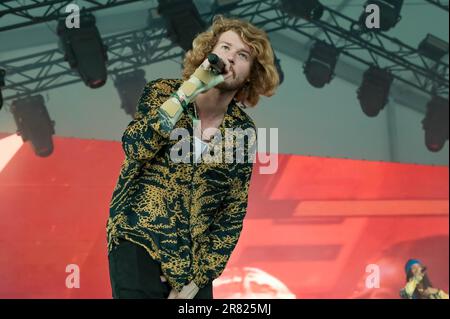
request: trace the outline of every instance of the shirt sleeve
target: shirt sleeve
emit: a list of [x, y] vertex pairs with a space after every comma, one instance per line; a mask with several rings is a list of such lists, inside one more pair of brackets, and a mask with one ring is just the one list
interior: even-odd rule
[[160, 113], [157, 111], [166, 99], [162, 98], [163, 94], [158, 86], [159, 80], [155, 80], [148, 83], [145, 87], [139, 100], [135, 117], [128, 125], [122, 137], [122, 147], [127, 158], [135, 160], [151, 160], [164, 145], [169, 143], [170, 139], [170, 130], [165, 129], [161, 126]]

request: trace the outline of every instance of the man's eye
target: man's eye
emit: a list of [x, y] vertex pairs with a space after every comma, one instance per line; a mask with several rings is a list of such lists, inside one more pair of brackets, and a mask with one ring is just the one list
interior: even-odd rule
[[246, 54], [242, 53], [241, 52], [240, 57], [246, 60], [248, 60], [248, 56]]
[[228, 50], [230, 48], [226, 45], [224, 45], [221, 47]]

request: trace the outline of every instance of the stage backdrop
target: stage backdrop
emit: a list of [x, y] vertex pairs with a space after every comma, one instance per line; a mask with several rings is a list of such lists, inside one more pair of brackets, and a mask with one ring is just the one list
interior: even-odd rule
[[[404, 264], [408, 258], [417, 258], [426, 263], [433, 286], [449, 291], [449, 211], [448, 200], [449, 182], [448, 167], [431, 166], [279, 154], [277, 173], [270, 175], [260, 174], [261, 162], [255, 164], [250, 190], [248, 211], [240, 241], [224, 273], [213, 285], [216, 298], [398, 298], [398, 291], [405, 284]], [[106, 247], [105, 229], [110, 199], [124, 156], [119, 142], [55, 137], [55, 152], [48, 158], [37, 158], [28, 144], [22, 144], [16, 135], [2, 134], [0, 142], [0, 298], [111, 298]], [[75, 276], [79, 273], [79, 288]]]

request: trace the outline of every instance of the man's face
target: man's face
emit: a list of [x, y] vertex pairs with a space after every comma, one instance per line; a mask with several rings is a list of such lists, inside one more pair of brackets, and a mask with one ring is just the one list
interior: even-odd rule
[[[220, 84], [216, 87], [225, 91], [237, 91], [243, 86], [249, 77], [253, 60], [251, 53], [251, 48], [243, 42], [239, 35], [231, 30], [221, 34], [217, 43], [212, 52], [218, 55], [227, 65], [228, 72], [224, 75], [226, 79], [223, 83]], [[227, 78], [228, 75], [232, 75], [231, 76]]]

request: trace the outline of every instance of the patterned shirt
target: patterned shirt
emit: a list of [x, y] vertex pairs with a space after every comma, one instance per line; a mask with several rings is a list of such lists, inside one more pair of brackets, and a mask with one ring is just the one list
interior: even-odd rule
[[[222, 140], [214, 138], [208, 144], [209, 155], [219, 154], [225, 160], [193, 162], [193, 127], [194, 105], [190, 102], [173, 129], [183, 128], [190, 132], [174, 138], [160, 123], [157, 110], [181, 85], [183, 81], [176, 79], [158, 79], [147, 84], [139, 101], [135, 118], [127, 127], [122, 138], [122, 145], [125, 155], [118, 180], [112, 196], [107, 227], [108, 253], [112, 250], [120, 238], [128, 240], [145, 248], [152, 258], [160, 263], [164, 275], [173, 288], [179, 290], [192, 280], [201, 288], [208, 284], [222, 273], [239, 238], [247, 208], [248, 192], [256, 148], [256, 128], [253, 121], [234, 100], [229, 104], [222, 123], [219, 128]], [[191, 146], [181, 162], [171, 160], [171, 153], [180, 152], [187, 145]], [[245, 150], [244, 161], [235, 160], [241, 145]], [[228, 128], [233, 129], [233, 135], [237, 141], [245, 141], [242, 145], [227, 137]]]

